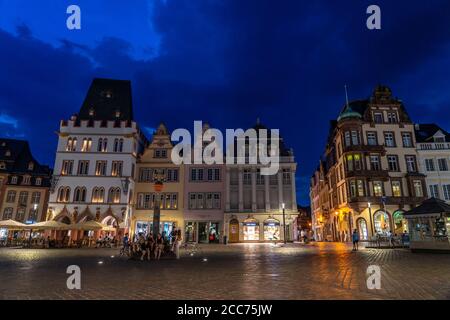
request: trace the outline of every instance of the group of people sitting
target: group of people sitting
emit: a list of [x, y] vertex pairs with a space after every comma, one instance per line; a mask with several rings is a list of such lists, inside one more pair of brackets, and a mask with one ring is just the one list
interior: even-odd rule
[[145, 258], [150, 261], [153, 257], [154, 260], [160, 260], [161, 256], [167, 254], [175, 255], [178, 260], [179, 258], [179, 247], [182, 241], [181, 230], [174, 229], [168, 238], [165, 233], [158, 233], [156, 237], [151, 233], [146, 236], [140, 233], [133, 238], [135, 239], [131, 241], [126, 233], [122, 240], [122, 247], [120, 251], [120, 255], [126, 255], [133, 259], [140, 259], [142, 262]]
[[103, 247], [110, 247], [110, 248], [115, 245], [116, 245], [116, 238], [113, 236], [107, 235], [103, 235], [105, 236], [100, 236], [96, 241], [96, 248]]

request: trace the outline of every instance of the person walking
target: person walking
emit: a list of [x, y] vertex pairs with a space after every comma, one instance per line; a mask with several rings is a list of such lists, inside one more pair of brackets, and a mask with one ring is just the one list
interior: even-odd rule
[[150, 233], [147, 239], [147, 247], [146, 245], [147, 253], [147, 258], [150, 262], [151, 258], [151, 254], [154, 250], [154, 247], [155, 241], [152, 233]]
[[353, 251], [358, 251], [359, 247], [358, 249], [359, 238], [359, 234], [357, 230], [358, 229], [354, 229], [352, 236], [353, 248], [352, 252]]
[[123, 245], [122, 249], [120, 253], [120, 256], [124, 255], [125, 253], [128, 257], [129, 255], [129, 240], [128, 233], [126, 233], [123, 238], [122, 241], [122, 245]]
[[180, 259], [180, 246], [182, 242], [182, 239], [181, 230], [178, 230], [175, 240], [175, 249], [176, 259]]
[[161, 234], [159, 232], [156, 239], [155, 257], [156, 260], [159, 260], [161, 255], [164, 248], [164, 240]]

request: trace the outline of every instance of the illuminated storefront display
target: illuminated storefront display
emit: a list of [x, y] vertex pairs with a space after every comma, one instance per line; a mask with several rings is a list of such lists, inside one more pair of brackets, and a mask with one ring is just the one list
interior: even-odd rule
[[390, 231], [390, 223], [389, 216], [386, 212], [380, 211], [379, 211], [375, 213], [374, 218], [375, 231], [379, 234], [385, 234]]
[[357, 223], [359, 231], [360, 239], [363, 240], [368, 240], [368, 234], [367, 223], [365, 219], [361, 218], [359, 218]]
[[260, 237], [260, 230], [259, 223], [257, 220], [253, 219], [247, 219], [247, 220], [243, 222], [243, 227], [244, 241], [259, 241]]
[[408, 232], [408, 224], [406, 220], [403, 215], [405, 213], [404, 212], [399, 210], [399, 211], [394, 212], [393, 216], [394, 218], [394, 225], [395, 229], [394, 233], [398, 234], [402, 234], [404, 232]]
[[210, 243], [220, 243], [220, 223], [218, 222], [188, 221], [187, 220], [185, 228], [185, 237], [187, 242]]
[[277, 220], [273, 219], [269, 219], [264, 222], [264, 240], [269, 241], [273, 241], [280, 240], [280, 222]]
[[8, 234], [8, 230], [4, 228], [0, 228], [0, 240], [4, 240], [6, 239]]
[[[153, 222], [147, 221], [137, 221], [136, 224], [135, 234], [137, 235], [141, 235], [146, 236], [150, 234], [153, 229]], [[160, 222], [160, 230], [161, 234], [163, 234], [168, 237], [171, 233], [175, 224], [175, 222], [171, 221], [162, 221], [164, 222]]]

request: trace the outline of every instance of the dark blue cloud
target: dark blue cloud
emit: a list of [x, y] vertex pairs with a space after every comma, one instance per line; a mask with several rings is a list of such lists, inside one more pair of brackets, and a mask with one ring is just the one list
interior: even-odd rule
[[[14, 30], [0, 31], [0, 114], [16, 119], [19, 132], [29, 139], [40, 160], [53, 163], [56, 136], [51, 133], [58, 128], [58, 121], [77, 111], [92, 77], [113, 77], [133, 80], [135, 115], [142, 127], [155, 128], [161, 120], [171, 129], [182, 127], [192, 128], [192, 120], [204, 120], [221, 129], [251, 126], [258, 116], [268, 126], [280, 129], [286, 143], [294, 148], [298, 164], [298, 196], [301, 203], [308, 203], [308, 180], [323, 150], [329, 119], [335, 118], [344, 102], [343, 84], [348, 84], [351, 99], [368, 97], [376, 84], [383, 83], [392, 87], [394, 94], [403, 99], [412, 118], [418, 122], [438, 122], [445, 128], [450, 129], [449, 105], [450, 43], [450, 1], [430, 0], [426, 2], [396, 1], [377, 1], [382, 10], [382, 31], [369, 31], [365, 26], [367, 1], [273, 1], [268, 0], [222, 1], [138, 1], [135, 10], [129, 8], [119, 15], [125, 3], [113, 0], [106, 11], [93, 2], [82, 2], [82, 11], [87, 20], [87, 28], [78, 33], [51, 30], [55, 22], [53, 10], [48, 20], [34, 20], [33, 15], [26, 15]], [[118, 24], [111, 24], [110, 15], [116, 17]], [[39, 4], [30, 2], [31, 9]]]

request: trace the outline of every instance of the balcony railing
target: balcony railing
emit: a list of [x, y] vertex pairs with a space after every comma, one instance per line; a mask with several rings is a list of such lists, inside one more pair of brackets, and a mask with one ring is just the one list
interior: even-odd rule
[[353, 152], [362, 152], [371, 153], [369, 152], [378, 153], [384, 153], [385, 151], [385, 146], [383, 145], [375, 145], [363, 144], [359, 144], [361, 145], [356, 145], [344, 146], [344, 153]]
[[389, 171], [387, 170], [355, 170], [353, 171], [346, 171], [347, 178], [362, 177], [371, 177], [388, 178], [389, 176]]
[[[396, 197], [388, 196], [390, 197], [385, 197], [385, 204], [387, 205], [416, 204], [423, 202], [426, 198], [427, 197], [408, 197], [404, 196], [400, 197]], [[382, 197], [368, 196], [362, 196], [360, 197], [350, 197], [349, 199], [349, 203], [370, 203], [373, 205], [378, 205], [382, 206], [383, 204]]]
[[420, 150], [449, 150], [450, 148], [450, 143], [420, 143], [419, 146]]

